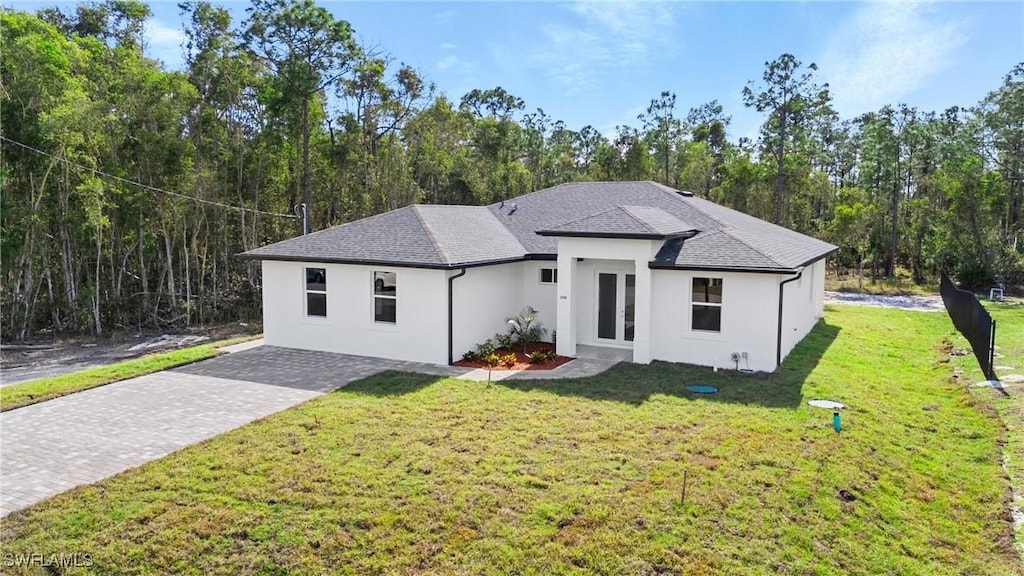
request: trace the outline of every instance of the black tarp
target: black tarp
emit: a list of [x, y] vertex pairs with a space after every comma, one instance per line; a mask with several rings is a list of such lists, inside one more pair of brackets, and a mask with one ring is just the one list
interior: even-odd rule
[[973, 293], [957, 288], [943, 271], [941, 276], [940, 291], [945, 307], [955, 327], [969, 342], [981, 369], [986, 378], [990, 380], [996, 380], [993, 367], [995, 332], [995, 323], [986, 309], [982, 306]]

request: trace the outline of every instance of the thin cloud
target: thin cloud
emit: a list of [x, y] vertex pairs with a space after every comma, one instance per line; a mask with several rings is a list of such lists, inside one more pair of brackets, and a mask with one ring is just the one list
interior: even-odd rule
[[620, 126], [626, 126], [639, 127], [638, 116], [646, 111], [648, 104], [639, 104], [624, 111], [617, 121], [604, 123], [595, 128], [601, 132], [601, 134], [610, 140], [614, 140], [617, 135], [617, 128]]
[[952, 65], [954, 52], [966, 42], [964, 23], [944, 20], [929, 5], [914, 3], [871, 3], [857, 10], [832, 39], [819, 63], [823, 78], [829, 82], [836, 108], [844, 115], [855, 115], [878, 109], [888, 103], [896, 102], [915, 92], [929, 80]]
[[562, 87], [566, 94], [579, 93], [593, 86], [596, 76], [611, 70], [625, 70], [646, 67], [650, 59], [659, 52], [670, 49], [670, 31], [675, 24], [673, 14], [666, 4], [655, 2], [632, 1], [628, 2], [577, 2], [567, 7], [575, 21], [575, 25], [553, 24], [541, 28], [545, 41], [532, 52], [529, 59], [531, 64], [545, 73], [553, 83]]
[[448, 55], [441, 59], [437, 64], [437, 68], [440, 70], [445, 70], [457, 64], [459, 61], [458, 57], [454, 55]]
[[145, 22], [143, 32], [147, 50], [150, 57], [161, 61], [170, 69], [177, 69], [182, 63], [182, 46], [186, 40], [186, 36], [181, 29], [169, 27], [157, 19], [151, 18]]
[[448, 50], [454, 50], [456, 47], [456, 45], [452, 43], [449, 43], [445, 42], [447, 43], [442, 43], [440, 46], [441, 49]]
[[446, 26], [450, 26], [453, 22], [456, 15], [455, 11], [451, 9], [448, 9], [434, 14], [433, 18], [438, 24]]

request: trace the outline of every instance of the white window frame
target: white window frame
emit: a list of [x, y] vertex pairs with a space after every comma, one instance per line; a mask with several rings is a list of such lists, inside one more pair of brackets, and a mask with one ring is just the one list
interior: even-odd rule
[[[558, 268], [541, 267], [539, 270], [539, 283], [542, 285], [557, 285], [558, 279]], [[544, 281], [544, 272], [550, 269], [553, 281], [548, 282]]]
[[[371, 274], [372, 315], [373, 323], [377, 325], [388, 326], [397, 326], [397, 293], [398, 273], [394, 271], [384, 270], [373, 270]], [[378, 320], [376, 312], [378, 299], [385, 300], [393, 300], [395, 303], [395, 321]], [[395, 294], [378, 294], [376, 287], [377, 273], [382, 274], [394, 274], [395, 278]]]
[[[690, 302], [689, 327], [691, 332], [702, 334], [721, 334], [722, 332], [724, 311], [723, 307], [724, 301], [724, 280], [722, 277], [706, 276], [693, 276], [690, 280]], [[723, 302], [705, 302], [695, 300], [694, 285], [695, 281], [702, 279], [711, 282], [717, 281], [721, 287], [721, 293]], [[694, 328], [694, 310], [696, 306], [713, 307], [719, 308], [719, 326], [717, 330], [698, 328]]]
[[[306, 318], [310, 318], [314, 319], [321, 318], [327, 318], [328, 314], [327, 305], [327, 268], [307, 266], [309, 267], [303, 267], [303, 282], [304, 294], [303, 305]], [[325, 303], [324, 306], [324, 314], [310, 314], [309, 307], [309, 294], [323, 294]], [[308, 280], [309, 270], [318, 270], [322, 271], [324, 279], [324, 289], [320, 290], [310, 289]]]

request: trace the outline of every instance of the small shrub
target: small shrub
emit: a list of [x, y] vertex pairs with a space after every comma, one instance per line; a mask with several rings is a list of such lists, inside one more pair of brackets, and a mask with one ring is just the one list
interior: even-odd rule
[[496, 354], [492, 352], [492, 353], [486, 355], [482, 358], [484, 362], [488, 367], [492, 368], [498, 366], [501, 362], [501, 358]]
[[507, 349], [511, 348], [515, 342], [515, 337], [510, 333], [499, 333], [495, 335], [494, 340], [496, 343], [498, 348], [502, 348]]
[[475, 350], [471, 350], [464, 353], [462, 357], [462, 361], [474, 362], [479, 360], [480, 358], [479, 354]]
[[549, 360], [549, 355], [547, 351], [543, 350], [536, 350], [528, 354], [529, 360], [531, 364], [542, 364]]
[[489, 356], [495, 354], [495, 347], [491, 341], [488, 340], [478, 345], [477, 345], [475, 353], [478, 358], [485, 359]]
[[512, 368], [517, 362], [517, 358], [515, 354], [507, 354], [500, 357], [501, 363], [508, 368]]
[[537, 318], [538, 311], [530, 306], [525, 306], [517, 316], [507, 320], [510, 330], [511, 335], [515, 338], [515, 342], [523, 346], [524, 354], [528, 345], [538, 342], [547, 334], [547, 330]]

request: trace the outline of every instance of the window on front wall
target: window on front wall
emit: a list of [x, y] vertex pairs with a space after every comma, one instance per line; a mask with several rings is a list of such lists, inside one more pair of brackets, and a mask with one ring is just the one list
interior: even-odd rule
[[691, 326], [692, 330], [715, 332], [721, 332], [722, 295], [723, 280], [719, 278], [710, 278], [694, 277], [692, 283], [692, 305]]
[[305, 268], [306, 316], [327, 317], [327, 299], [326, 268]]
[[557, 284], [557, 268], [540, 268], [540, 284]]
[[374, 310], [374, 321], [378, 323], [384, 323], [395, 324], [397, 317], [397, 275], [395, 272], [373, 271], [373, 278]]

